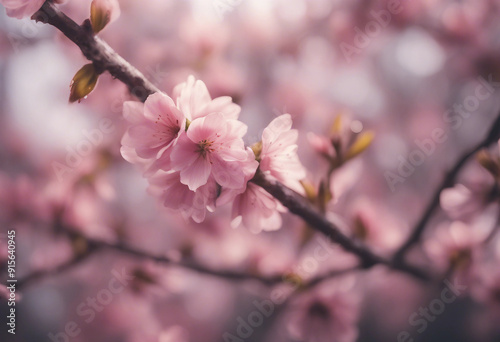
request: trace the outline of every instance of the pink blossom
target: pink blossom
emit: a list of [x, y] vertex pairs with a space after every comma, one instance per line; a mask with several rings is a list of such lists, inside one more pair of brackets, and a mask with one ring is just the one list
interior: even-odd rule
[[332, 143], [331, 139], [325, 136], [321, 135], [317, 135], [312, 132], [308, 132], [307, 137], [308, 141], [312, 148], [319, 154], [323, 156], [328, 159], [331, 159], [335, 157], [336, 153]]
[[236, 189], [224, 189], [217, 201], [217, 205], [220, 206], [232, 202], [232, 219], [231, 226], [235, 228], [242, 224], [247, 228], [254, 233], [258, 233], [263, 230], [268, 231], [280, 229], [282, 221], [279, 212], [286, 212], [285, 208], [272, 196], [262, 188], [252, 183], [247, 182], [254, 176], [258, 164], [252, 151], [249, 147], [247, 150], [247, 162], [243, 164], [243, 170], [247, 183], [244, 188]]
[[263, 230], [266, 231], [271, 231], [279, 229], [282, 223], [280, 212], [286, 211], [282, 205], [272, 196], [262, 188], [252, 183], [248, 183], [244, 192], [240, 193], [233, 197], [234, 190], [229, 190], [223, 193], [216, 203], [219, 205], [226, 203], [232, 198], [233, 202], [232, 211], [232, 219], [231, 226], [236, 227], [242, 224], [247, 228], [254, 233], [258, 233]]
[[299, 182], [306, 176], [305, 170], [300, 162], [297, 153], [298, 146], [297, 145], [298, 131], [292, 128], [292, 120], [290, 114], [283, 114], [272, 121], [264, 130], [262, 136], [262, 149], [260, 155], [260, 170], [265, 174], [275, 179], [296, 191], [303, 192], [302, 187]]
[[46, 0], [0, 0], [0, 3], [6, 8], [6, 12], [9, 17], [13, 17], [19, 19], [26, 17], [31, 16], [41, 8], [45, 1]]
[[481, 204], [475, 197], [471, 190], [465, 186], [461, 184], [457, 184], [452, 188], [448, 188], [442, 191], [440, 196], [440, 200], [442, 208], [447, 212], [448, 212], [451, 218], [457, 218], [464, 214], [464, 213], [477, 212]]
[[476, 252], [481, 243], [485, 241], [496, 221], [496, 217], [495, 210], [489, 209], [496, 209], [492, 206], [481, 215], [477, 217], [469, 224], [459, 221], [455, 221], [449, 224], [445, 223], [438, 227], [436, 232], [425, 244], [425, 249], [429, 256], [437, 267], [443, 268], [452, 267], [457, 270], [466, 270], [470, 267]]
[[194, 76], [189, 76], [187, 81], [176, 86], [173, 91], [173, 97], [176, 101], [177, 106], [189, 120], [193, 120], [204, 117], [212, 113], [219, 113], [223, 115], [224, 119], [237, 119], [241, 109], [238, 105], [233, 103], [231, 97], [227, 96], [224, 96], [212, 99], [205, 84], [200, 80], [195, 80]]
[[192, 121], [186, 133], [181, 135], [172, 151], [171, 160], [173, 169], [180, 171], [180, 182], [188, 186], [190, 190], [195, 190], [206, 184], [210, 176], [213, 176], [216, 182], [223, 187], [235, 189], [243, 188], [245, 184], [245, 176], [243, 163], [248, 161], [242, 138], [247, 130], [247, 126], [239, 121], [228, 119], [221, 113], [212, 113], [207, 116], [196, 119]]
[[212, 212], [215, 208], [216, 191], [218, 186], [229, 189], [237, 190], [236, 194], [244, 191], [247, 182], [254, 174], [258, 164], [252, 151], [246, 152], [242, 138], [248, 127], [236, 120], [240, 107], [232, 103], [230, 97], [220, 97], [212, 100], [204, 83], [190, 76], [187, 81], [177, 86], [174, 92], [177, 104], [169, 97], [159, 93], [149, 96], [144, 105], [134, 102], [125, 102], [124, 107], [124, 116], [132, 125], [123, 137], [121, 152], [123, 157], [132, 163], [141, 165], [146, 171], [145, 176], [149, 178], [150, 193], [159, 198], [166, 207], [180, 211], [185, 217], [191, 217], [197, 222], [204, 221], [207, 209]]
[[440, 199], [441, 206], [452, 219], [456, 219], [467, 220], [479, 213], [485, 208], [490, 200], [493, 185], [483, 184], [472, 184], [468, 185], [458, 184], [453, 187], [445, 189], [441, 192]]
[[124, 116], [132, 125], [125, 134], [122, 140], [122, 156], [131, 163], [142, 164], [147, 168], [154, 164], [153, 172], [161, 167], [167, 168], [169, 161], [169, 150], [179, 135], [184, 129], [186, 121], [183, 115], [177, 108], [173, 100], [165, 94], [157, 93], [148, 97], [144, 105], [136, 102], [124, 102]]

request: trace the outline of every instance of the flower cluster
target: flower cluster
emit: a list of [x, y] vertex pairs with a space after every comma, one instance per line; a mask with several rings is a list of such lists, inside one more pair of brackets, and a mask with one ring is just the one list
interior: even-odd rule
[[305, 177], [305, 172], [297, 157], [297, 131], [291, 129], [292, 121], [288, 113], [274, 119], [264, 131], [262, 139], [253, 150], [244, 146], [243, 137], [247, 131], [247, 126], [238, 119], [240, 107], [232, 102], [230, 97], [225, 96], [212, 99], [204, 83], [190, 75], [187, 81], [175, 87], [172, 98], [162, 93], [150, 95], [143, 105], [136, 102], [125, 102], [124, 107], [124, 116], [131, 125], [122, 140], [121, 154], [129, 162], [141, 165], [150, 184], [149, 192], [159, 198], [166, 207], [179, 211], [197, 222], [204, 221], [207, 210], [212, 212], [218, 206], [233, 202], [233, 226], [241, 224], [254, 231], [278, 229], [281, 225], [280, 211], [285, 210], [274, 198], [261, 188], [249, 182], [254, 176], [260, 163], [260, 170], [266, 175], [294, 188], [299, 187], [299, 180]]

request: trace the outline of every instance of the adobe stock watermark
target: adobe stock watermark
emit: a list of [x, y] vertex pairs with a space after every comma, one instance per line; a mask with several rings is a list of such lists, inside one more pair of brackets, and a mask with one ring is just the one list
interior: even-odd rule
[[291, 285], [291, 287], [286, 289], [274, 289], [271, 293], [268, 299], [264, 299], [260, 301], [254, 300], [252, 303], [255, 308], [246, 317], [238, 316], [236, 320], [237, 325], [235, 333], [225, 332], [222, 337], [224, 342], [244, 342], [253, 335], [254, 331], [264, 323], [265, 319], [271, 317], [275, 310], [276, 306], [283, 304], [289, 294], [296, 290], [301, 284], [301, 280], [306, 276], [314, 274], [317, 270], [320, 264], [329, 258], [335, 251], [331, 242], [323, 237], [317, 236], [317, 245], [309, 256], [305, 257], [293, 270], [292, 274], [283, 278], [284, 283]]
[[213, 2], [213, 6], [220, 20], [223, 20], [226, 14], [231, 12], [245, 0], [214, 0]]
[[370, 15], [373, 19], [366, 23], [364, 30], [356, 26], [354, 30], [356, 34], [351, 45], [343, 41], [340, 45], [340, 49], [348, 63], [352, 62], [352, 56], [359, 53], [370, 45], [371, 40], [379, 36], [383, 30], [391, 23], [393, 15], [401, 13], [403, 9], [402, 2], [401, 0], [389, 0], [387, 4], [387, 9], [375, 10], [370, 10]]
[[82, 133], [85, 138], [78, 142], [75, 147], [66, 146], [66, 150], [65, 165], [57, 161], [53, 161], [51, 165], [54, 172], [58, 180], [62, 181], [65, 175], [74, 171], [82, 162], [84, 158], [91, 154], [94, 149], [104, 141], [104, 136], [113, 132], [114, 132], [115, 128], [110, 118], [104, 118], [99, 121], [98, 128], [89, 131], [84, 129]]
[[[415, 328], [417, 333], [420, 334], [424, 332], [428, 327], [430, 323], [434, 322], [446, 310], [446, 306], [454, 302], [467, 288], [467, 286], [456, 283], [451, 283], [448, 279], [443, 282], [445, 286], [440, 293], [440, 296], [430, 301], [426, 307], [421, 307], [408, 318], [409, 325]], [[415, 342], [411, 334], [407, 331], [401, 331], [397, 337], [397, 342]]]
[[[431, 132], [429, 137], [421, 140], [418, 139], [414, 140], [416, 147], [409, 152], [406, 157], [399, 155], [398, 158], [399, 164], [396, 171], [385, 171], [384, 176], [391, 191], [395, 192], [397, 184], [405, 182], [407, 178], [413, 175], [417, 167], [423, 164], [427, 158], [431, 156], [436, 150], [439, 145], [447, 141], [449, 137], [442, 128], [436, 128]], [[442, 114], [442, 119], [445, 123], [450, 124], [451, 131], [456, 131], [463, 125], [464, 121], [472, 116], [479, 109], [481, 101], [484, 101], [490, 98], [500, 86], [500, 82], [496, 82], [492, 79], [492, 75], [489, 75], [487, 80], [482, 77], [477, 78], [478, 83], [473, 94], [468, 96], [460, 103], [456, 103]]]
[[[77, 306], [76, 311], [77, 316], [81, 317], [86, 324], [90, 324], [96, 317], [98, 313], [103, 311], [105, 307], [111, 303], [116, 295], [124, 291], [125, 288], [135, 277], [126, 273], [125, 268], [122, 268], [121, 273], [114, 269], [111, 271], [112, 277], [108, 283], [106, 288], [102, 289], [96, 293], [95, 297], [87, 297], [86, 301], [82, 302]], [[82, 332], [81, 325], [74, 321], [68, 321], [64, 327], [64, 331], [55, 334], [50, 332], [48, 336], [51, 342], [69, 342], [71, 338], [75, 338]]]

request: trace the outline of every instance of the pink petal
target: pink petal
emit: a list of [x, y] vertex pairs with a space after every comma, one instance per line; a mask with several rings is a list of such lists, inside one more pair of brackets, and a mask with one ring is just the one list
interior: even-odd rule
[[201, 186], [207, 183], [212, 168], [210, 162], [204, 158], [200, 154], [198, 157], [190, 166], [183, 169], [180, 174], [181, 176], [181, 183], [182, 183], [188, 186], [190, 190], [195, 191]]
[[172, 168], [179, 171], [187, 167], [191, 166], [194, 162], [200, 155], [198, 151], [198, 145], [189, 139], [186, 134], [182, 134], [177, 141], [173, 148], [170, 156]]
[[213, 164], [212, 165], [213, 175], [218, 184], [224, 187], [232, 189], [238, 189], [244, 187], [246, 181], [244, 173], [240, 163], [236, 162], [229, 162], [215, 156], [212, 160]]
[[172, 99], [166, 95], [161, 93], [156, 93], [149, 96], [146, 101], [144, 105], [144, 116], [153, 122], [160, 122], [168, 126], [173, 126], [180, 127], [184, 118], [181, 112], [176, 108], [174, 103]]
[[205, 105], [200, 111], [198, 115], [201, 117], [206, 116], [213, 113], [218, 113], [223, 114], [226, 119], [232, 119], [236, 120], [240, 114], [241, 108], [240, 106], [232, 102], [232, 98], [228, 96], [218, 97], [218, 98], [214, 99]]
[[201, 117], [202, 111], [201, 113], [202, 108], [208, 104], [211, 100], [208, 90], [203, 82], [199, 80], [195, 80], [194, 76], [189, 76], [187, 82], [180, 84], [174, 90], [175, 99], [176, 97], [177, 106], [185, 115], [188, 119], [192, 120]]
[[205, 140], [218, 140], [219, 137], [225, 135], [225, 127], [226, 127], [223, 115], [218, 113], [215, 113], [192, 121], [187, 131], [188, 137], [194, 142], [199, 142]]
[[288, 114], [283, 114], [272, 121], [264, 130], [262, 136], [262, 140], [263, 144], [272, 143], [276, 138], [281, 133], [291, 129], [292, 123], [291, 116]]

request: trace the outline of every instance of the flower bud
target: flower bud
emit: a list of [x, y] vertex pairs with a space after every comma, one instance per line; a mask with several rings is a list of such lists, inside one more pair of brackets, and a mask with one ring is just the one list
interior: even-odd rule
[[91, 4], [91, 12], [90, 19], [93, 31], [96, 33], [100, 32], [103, 29], [110, 23], [114, 21], [118, 18], [120, 14], [120, 10], [119, 5], [117, 0], [93, 0]]
[[70, 86], [71, 90], [69, 100], [72, 103], [76, 101], [79, 101], [89, 94], [94, 88], [97, 82], [99, 75], [96, 71], [93, 64], [86, 64], [77, 72], [73, 78]]

